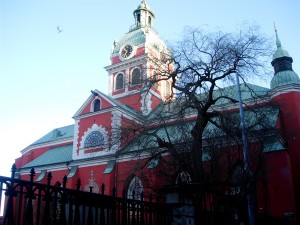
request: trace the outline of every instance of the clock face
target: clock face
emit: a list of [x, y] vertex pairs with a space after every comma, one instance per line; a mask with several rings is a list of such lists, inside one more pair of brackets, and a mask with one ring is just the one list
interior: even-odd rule
[[124, 58], [128, 58], [131, 54], [133, 51], [133, 46], [128, 44], [129, 45], [125, 45], [121, 50], [121, 56]]

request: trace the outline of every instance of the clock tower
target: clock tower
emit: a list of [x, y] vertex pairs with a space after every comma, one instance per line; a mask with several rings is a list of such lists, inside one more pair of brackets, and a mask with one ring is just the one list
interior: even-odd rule
[[104, 68], [107, 70], [109, 78], [109, 95], [120, 102], [129, 106], [140, 112], [144, 115], [148, 115], [161, 101], [168, 99], [171, 94], [171, 81], [161, 81], [152, 85], [148, 85], [155, 79], [157, 79], [157, 71], [164, 66], [161, 59], [162, 57], [170, 52], [163, 40], [158, 35], [154, 29], [153, 24], [155, 17], [153, 12], [148, 5], [145, 0], [143, 0], [133, 12], [135, 24], [130, 27], [129, 32], [124, 35], [120, 40], [114, 42], [111, 57], [111, 64]]

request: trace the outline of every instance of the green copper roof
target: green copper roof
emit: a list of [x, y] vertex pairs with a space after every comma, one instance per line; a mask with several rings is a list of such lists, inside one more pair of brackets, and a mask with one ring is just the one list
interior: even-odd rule
[[117, 42], [114, 48], [113, 53], [118, 53], [123, 45], [126, 44], [132, 44], [136, 46], [140, 45], [141, 44], [145, 43], [146, 39], [145, 34], [145, 29], [141, 28], [129, 32], [124, 35], [121, 40], [117, 41]]
[[[191, 136], [191, 131], [196, 121], [192, 121], [190, 122], [186, 122], [163, 126], [160, 126], [146, 131], [136, 138], [123, 149], [122, 149], [120, 153], [132, 152], [137, 151], [149, 149], [156, 149], [160, 147], [157, 141], [157, 137], [159, 137], [163, 140], [167, 142], [170, 140], [172, 144], [176, 144], [189, 143]], [[279, 108], [275, 107], [266, 106], [250, 110], [246, 110], [244, 114], [247, 127], [251, 127], [251, 131], [256, 131], [266, 129], [275, 128], [277, 121], [279, 112]], [[221, 137], [225, 135], [224, 131], [218, 128], [210, 122], [205, 129], [204, 135], [204, 139], [208, 139], [212, 138]], [[233, 124], [223, 128], [224, 129], [239, 129], [240, 124], [238, 121], [240, 121], [240, 117], [239, 112], [235, 112], [227, 115], [228, 121], [237, 121], [237, 122]], [[214, 118], [215, 123], [221, 124], [218, 118]], [[223, 114], [223, 119], [226, 118]]]
[[[163, 116], [168, 117], [166, 116], [171, 116], [183, 109], [184, 103], [185, 105], [184, 100], [179, 100], [177, 101], [172, 102], [174, 103], [165, 102], [161, 103], [152, 113], [148, 115], [148, 119], [152, 120], [150, 119], [160, 118]], [[247, 84], [244, 83], [240, 84], [241, 96], [243, 100], [248, 100], [262, 98], [268, 95], [269, 90], [270, 89], [259, 86], [251, 84], [245, 83]], [[216, 89], [213, 94], [215, 99], [216, 98], [220, 96], [225, 96], [233, 99], [238, 100], [237, 91], [237, 85], [232, 85], [234, 86], [230, 86], [223, 88]], [[232, 103], [228, 98], [223, 98], [218, 100], [214, 106], [219, 106], [227, 104]], [[197, 96], [199, 100], [205, 102], [206, 100], [207, 95], [205, 94], [201, 94]], [[189, 111], [185, 111], [186, 113]]]
[[21, 168], [30, 168], [38, 166], [42, 166], [60, 163], [65, 163], [71, 161], [72, 161], [72, 155], [73, 145], [64, 145], [66, 146], [55, 147], [49, 150], [37, 158], [30, 162]]
[[271, 82], [270, 86], [272, 89], [281, 86], [291, 84], [300, 84], [300, 80], [298, 75], [292, 70], [284, 70], [286, 71], [281, 71], [276, 73], [272, 79]]
[[74, 133], [74, 125], [68, 125], [68, 126], [57, 128], [53, 130], [44, 136], [33, 143], [30, 145], [34, 145], [43, 143], [47, 142], [61, 139], [71, 137], [73, 137]]

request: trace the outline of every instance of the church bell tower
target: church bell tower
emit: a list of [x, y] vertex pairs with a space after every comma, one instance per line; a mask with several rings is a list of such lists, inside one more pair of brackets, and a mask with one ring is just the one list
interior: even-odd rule
[[154, 85], [150, 89], [149, 83], [152, 79], [156, 79], [156, 71], [158, 68], [158, 64], [153, 62], [160, 58], [169, 51], [163, 40], [158, 35], [153, 26], [155, 15], [145, 0], [143, 0], [133, 12], [135, 24], [130, 27], [128, 32], [119, 41], [114, 41], [111, 56], [111, 64], [104, 68], [107, 70], [109, 78], [109, 88], [108, 92], [110, 96], [118, 101], [131, 107], [140, 112], [144, 115], [148, 115], [159, 103], [170, 96], [171, 92], [171, 88], [170, 81], [162, 81]]

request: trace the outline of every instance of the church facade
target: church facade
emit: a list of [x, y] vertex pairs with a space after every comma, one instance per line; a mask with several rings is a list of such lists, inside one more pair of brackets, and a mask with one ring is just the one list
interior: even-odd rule
[[[150, 156], [148, 152], [138, 148], [136, 138], [143, 133], [134, 127], [144, 126], [144, 130], [152, 129], [157, 122], [157, 110], [170, 98], [172, 82], [167, 80], [147, 88], [144, 81], [156, 79], [156, 72], [158, 65], [153, 59], [161, 59], [164, 63], [164, 57], [170, 51], [153, 27], [155, 15], [146, 2], [142, 2], [133, 13], [135, 23], [130, 29], [119, 41], [115, 41], [111, 55], [111, 64], [106, 67], [109, 79], [109, 93], [105, 94], [97, 90], [92, 90], [86, 100], [74, 115], [74, 124], [54, 129], [21, 151], [22, 156], [16, 160], [17, 173], [18, 179], [29, 179], [30, 171], [33, 167], [36, 173], [35, 182], [47, 183], [47, 173], [52, 172], [52, 182], [59, 184], [64, 176], [67, 175], [67, 188], [76, 188], [76, 182], [80, 178], [82, 184], [81, 189], [87, 191], [100, 192], [100, 187], [103, 182], [108, 193], [112, 193], [113, 186], [117, 188], [117, 195], [122, 195], [122, 190], [126, 188], [129, 198], [133, 190], [137, 193], [146, 193], [153, 192], [169, 182], [161, 174], [160, 161]], [[292, 69], [292, 58], [282, 47], [276, 31], [276, 41], [277, 49], [273, 56], [272, 64], [275, 71], [269, 88], [254, 86], [257, 90], [265, 96], [263, 105], [277, 105], [278, 110], [272, 118], [273, 126], [280, 131], [280, 138], [269, 145], [264, 154], [264, 177], [257, 184], [257, 210], [261, 213], [265, 213], [278, 217], [291, 216], [293, 220], [300, 217], [300, 104], [300, 80], [298, 76]], [[251, 101], [252, 96], [248, 96], [247, 101]], [[155, 144], [151, 148], [158, 148]]]

